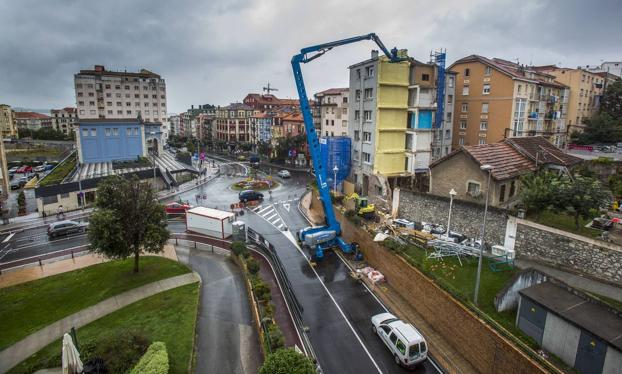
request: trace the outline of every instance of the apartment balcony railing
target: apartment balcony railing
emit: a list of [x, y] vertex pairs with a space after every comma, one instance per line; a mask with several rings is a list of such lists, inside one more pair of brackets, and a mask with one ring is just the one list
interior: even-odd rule
[[531, 112], [528, 117], [530, 119], [537, 119], [538, 117], [538, 113], [536, 112]]

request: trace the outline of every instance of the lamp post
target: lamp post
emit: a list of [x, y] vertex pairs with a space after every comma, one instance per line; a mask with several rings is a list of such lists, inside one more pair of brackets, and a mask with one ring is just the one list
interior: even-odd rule
[[334, 187], [333, 191], [335, 195], [336, 194], [337, 180], [336, 176], [338, 171], [339, 171], [339, 169], [336, 164], [333, 169], [334, 175]]
[[449, 191], [450, 199], [449, 212], [448, 219], [446, 235], [448, 240], [449, 240], [450, 230], [451, 216], [453, 200], [453, 199], [455, 195], [456, 197], [457, 193], [453, 188]]
[[483, 252], [485, 247], [485, 239], [486, 221], [487, 215], [490, 186], [491, 177], [493, 166], [486, 164], [480, 167], [481, 170], [488, 172], [488, 177], [486, 193], [486, 197], [483, 222], [482, 229], [481, 244], [479, 253], [478, 266], [476, 277], [476, 281], [474, 293], [474, 304], [478, 306], [478, 297], [480, 281], [481, 273]]

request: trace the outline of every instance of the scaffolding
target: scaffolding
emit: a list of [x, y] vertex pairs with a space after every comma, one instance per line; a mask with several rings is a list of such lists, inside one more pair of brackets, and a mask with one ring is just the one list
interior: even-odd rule
[[480, 253], [480, 249], [476, 247], [452, 242], [444, 240], [436, 239], [438, 240], [432, 240], [428, 242], [428, 246], [434, 248], [434, 251], [427, 256], [428, 259], [434, 259], [441, 260], [446, 257], [456, 257], [462, 267], [461, 257], [477, 257]]

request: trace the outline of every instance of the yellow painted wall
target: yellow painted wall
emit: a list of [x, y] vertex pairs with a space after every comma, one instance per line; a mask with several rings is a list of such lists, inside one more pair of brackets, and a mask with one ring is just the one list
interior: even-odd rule
[[373, 172], [386, 175], [405, 173], [405, 133], [407, 126], [407, 111], [409, 75], [409, 62], [391, 63], [384, 57], [380, 59], [378, 77], [376, 122], [375, 137], [375, 155]]

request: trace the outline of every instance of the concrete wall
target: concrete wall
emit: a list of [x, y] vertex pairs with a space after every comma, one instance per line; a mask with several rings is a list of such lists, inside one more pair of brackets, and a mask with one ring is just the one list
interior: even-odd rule
[[547, 280], [547, 276], [539, 271], [534, 269], [529, 268], [519, 273], [500, 291], [497, 294], [494, 301], [496, 310], [499, 311], [507, 311], [516, 309], [518, 307], [519, 297], [520, 299], [519, 292], [521, 290], [543, 282]]
[[[443, 197], [403, 190], [400, 191], [399, 217], [418, 222], [422, 221], [440, 224], [447, 225], [448, 214], [449, 210], [449, 195], [447, 192], [447, 197]], [[452, 210], [451, 231], [460, 232], [472, 238], [480, 238], [481, 232], [484, 206], [454, 199]], [[492, 245], [503, 244], [505, 236], [507, 216], [504, 210], [489, 207], [486, 231], [486, 242]]]
[[463, 353], [464, 357], [481, 373], [528, 373], [545, 372], [542, 368], [475, 316], [447, 293], [441, 289], [432, 281], [397, 255], [371, 240], [369, 234], [356, 227], [337, 211], [337, 219], [341, 222], [344, 240], [351, 242], [366, 243], [360, 246], [367, 262], [384, 274], [388, 282], [404, 299], [410, 303], [423, 318], [450, 344]]
[[547, 313], [546, 323], [542, 343], [542, 347], [546, 350], [555, 354], [563, 361], [570, 366], [574, 366], [581, 330], [552, 313]]
[[87, 163], [104, 162], [135, 159], [139, 156], [144, 156], [145, 152], [144, 145], [144, 136], [142, 126], [137, 123], [111, 123], [104, 125], [93, 125], [85, 123], [79, 125], [79, 147], [80, 145], [81, 162]]
[[583, 272], [595, 277], [604, 279], [608, 281], [622, 282], [622, 246], [617, 245], [577, 235], [525, 220], [517, 219], [518, 223], [515, 248], [518, 256], [532, 259], [578, 272]]
[[618, 351], [610, 346], [609, 346], [606, 353], [605, 360], [603, 368], [603, 374], [622, 374], [622, 352]]

